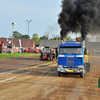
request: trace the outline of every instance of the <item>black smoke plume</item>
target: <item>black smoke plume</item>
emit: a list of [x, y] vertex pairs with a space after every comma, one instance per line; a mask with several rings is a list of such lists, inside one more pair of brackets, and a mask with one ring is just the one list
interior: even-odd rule
[[80, 32], [83, 39], [84, 41], [86, 37], [86, 36], [88, 33], [92, 34], [96, 34], [100, 33], [100, 0], [63, 0], [62, 3], [62, 10], [60, 14], [59, 15], [58, 23], [60, 24], [61, 32], [60, 31], [61, 37], [62, 40], [64, 36], [70, 32], [74, 32], [75, 33]]

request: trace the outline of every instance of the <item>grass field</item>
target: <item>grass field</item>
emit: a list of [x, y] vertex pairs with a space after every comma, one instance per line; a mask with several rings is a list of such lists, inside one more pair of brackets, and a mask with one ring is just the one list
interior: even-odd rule
[[[31, 56], [38, 55], [34, 53], [17, 53], [11, 54], [7, 53], [6, 55], [6, 53], [2, 53], [1, 55], [0, 53], [0, 58], [4, 58], [2, 57], [7, 58], [18, 57], [27, 56]], [[41, 54], [39, 53], [38, 53], [39, 56]]]

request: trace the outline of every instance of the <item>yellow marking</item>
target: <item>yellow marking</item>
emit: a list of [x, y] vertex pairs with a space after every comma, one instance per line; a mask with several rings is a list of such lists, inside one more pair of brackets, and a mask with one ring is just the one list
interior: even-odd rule
[[67, 72], [74, 72], [71, 70], [67, 70]]

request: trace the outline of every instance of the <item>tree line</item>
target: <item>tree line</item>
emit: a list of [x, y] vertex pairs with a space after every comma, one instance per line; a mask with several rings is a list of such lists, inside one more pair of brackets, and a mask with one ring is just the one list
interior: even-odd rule
[[[61, 40], [61, 38], [59, 37], [50, 38], [50, 39], [44, 35], [41, 37], [39, 37], [37, 33], [34, 33], [31, 38], [28, 34], [27, 36], [27, 34], [23, 35], [20, 33], [16, 31], [14, 31], [13, 34], [13, 38], [24, 39], [34, 39], [35, 42], [40, 42], [40, 40]], [[69, 36], [64, 38], [66, 42], [67, 41], [73, 41], [73, 39]]]

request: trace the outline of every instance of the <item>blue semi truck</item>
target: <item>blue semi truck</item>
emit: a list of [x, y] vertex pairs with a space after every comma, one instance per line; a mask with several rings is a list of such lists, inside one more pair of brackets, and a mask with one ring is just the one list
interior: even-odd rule
[[[58, 72], [58, 76], [60, 76], [64, 73], [79, 73], [81, 78], [83, 78], [85, 75], [86, 70], [91, 70], [90, 69], [90, 64], [88, 62], [88, 56], [84, 54], [86, 54], [85, 43], [84, 41], [80, 41], [82, 40], [78, 38], [76, 40], [78, 41], [62, 41], [62, 42], [59, 46], [58, 61], [58, 66], [57, 68]], [[87, 66], [87, 69], [86, 68]]]

